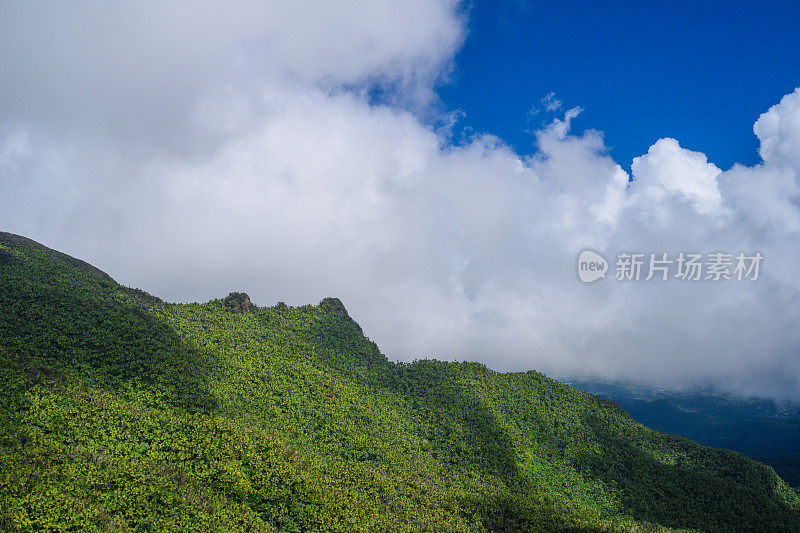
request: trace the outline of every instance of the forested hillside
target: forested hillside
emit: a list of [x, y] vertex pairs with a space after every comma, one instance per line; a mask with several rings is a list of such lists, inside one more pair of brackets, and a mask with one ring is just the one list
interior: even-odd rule
[[573, 389], [535, 372], [497, 373], [480, 364], [423, 360], [408, 364], [390, 362], [351, 318], [339, 299], [325, 298], [319, 305], [254, 307], [243, 293], [202, 304], [169, 304], [138, 290], [124, 287], [96, 268], [16, 235], [0, 232], [0, 531], [662, 531], [668, 528], [708, 531], [800, 531], [800, 498], [769, 467], [733, 452], [703, 447], [688, 440], [647, 430], [609, 401]]
[[636, 420], [650, 428], [663, 432], [682, 436], [707, 446], [733, 450], [770, 465], [791, 486], [800, 487], [800, 405], [796, 403], [777, 403], [771, 400], [738, 398], [709, 388], [663, 389], [640, 384], [599, 380], [566, 378], [562, 381], [577, 389], [607, 398], [621, 407]]

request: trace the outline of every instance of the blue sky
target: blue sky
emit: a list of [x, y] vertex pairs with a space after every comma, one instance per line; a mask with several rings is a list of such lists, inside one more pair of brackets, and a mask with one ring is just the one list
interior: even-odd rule
[[573, 131], [591, 128], [603, 131], [612, 157], [628, 170], [632, 158], [645, 153], [658, 138], [676, 137], [683, 147], [703, 152], [719, 167], [726, 170], [735, 162], [750, 165], [758, 162], [758, 143], [751, 126], [761, 113], [797, 86], [800, 73], [800, 1], [771, 2], [537, 2], [476, 0], [471, 11], [466, 43], [456, 56], [456, 69], [450, 82], [438, 91], [447, 109], [460, 109], [467, 115], [462, 123], [479, 132], [495, 133], [521, 153], [532, 152], [531, 127], [537, 128], [553, 114], [540, 113], [530, 118], [528, 111], [552, 91], [566, 107], [583, 106], [584, 113], [573, 124]]

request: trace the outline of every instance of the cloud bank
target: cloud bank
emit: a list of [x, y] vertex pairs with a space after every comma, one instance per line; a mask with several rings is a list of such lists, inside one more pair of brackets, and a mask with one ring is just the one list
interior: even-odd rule
[[[573, 108], [536, 133], [536, 152], [519, 155], [493, 135], [481, 134], [458, 146], [449, 142], [448, 116], [437, 111], [435, 86], [445, 81], [465, 34], [465, 13], [457, 2], [417, 0], [399, 3], [378, 1], [335, 6], [333, 2], [181, 4], [168, 8], [142, 3], [38, 4], [6, 2], [0, 8], [0, 70], [8, 82], [0, 86], [0, 226], [93, 262], [123, 283], [140, 287], [172, 301], [203, 301], [243, 289], [261, 306], [282, 300], [294, 306], [336, 295], [391, 358], [406, 360], [421, 357], [481, 361], [498, 370], [538, 369], [554, 375], [594, 375], [646, 380], [667, 385], [709, 383], [740, 393], [800, 399], [799, 315], [800, 277], [800, 87], [760, 116], [755, 124], [762, 164], [722, 170], [675, 139], [661, 139], [626, 169], [609, 157], [600, 131], [570, 132], [581, 111]], [[760, 252], [765, 258], [756, 282], [618, 282], [610, 278], [588, 286], [576, 278], [576, 256], [587, 247], [612, 259], [618, 252]]]

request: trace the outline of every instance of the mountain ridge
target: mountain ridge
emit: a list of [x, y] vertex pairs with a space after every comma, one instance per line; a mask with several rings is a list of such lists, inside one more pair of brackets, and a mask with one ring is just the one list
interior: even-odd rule
[[680, 437], [660, 434], [638, 424], [612, 402], [573, 389], [534, 371], [499, 374], [482, 364], [419, 360], [412, 363], [390, 363], [336, 298], [325, 298], [319, 305], [256, 307], [234, 313], [221, 301], [172, 305], [139, 290], [123, 287], [97, 268], [12, 234], [0, 233], [0, 342], [0, 428], [0, 527], [10, 531], [46, 530], [351, 531], [657, 531], [688, 529], [708, 531], [800, 531], [800, 499], [770, 468], [733, 452], [705, 448]]

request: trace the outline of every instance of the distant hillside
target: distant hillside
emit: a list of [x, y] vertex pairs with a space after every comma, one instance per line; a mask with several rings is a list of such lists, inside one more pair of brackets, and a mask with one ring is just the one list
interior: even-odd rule
[[497, 373], [480, 364], [423, 360], [408, 364], [391, 363], [363, 333], [339, 300], [328, 297], [318, 305], [255, 307], [243, 292], [203, 304], [168, 304], [139, 290], [123, 287], [96, 268], [17, 236], [0, 232], [0, 531], [664, 531], [668, 528], [710, 531], [800, 531], [800, 499], [769, 467], [734, 452], [703, 447], [689, 440], [648, 430], [609, 401], [573, 389], [535, 372]]
[[730, 449], [767, 462], [790, 484], [800, 487], [800, 405], [792, 404], [780, 405], [770, 400], [760, 399], [744, 400], [702, 388], [692, 388], [684, 390], [661, 389], [638, 384], [587, 379], [568, 379], [564, 381], [576, 388], [610, 399], [621, 407], [635, 419], [646, 426], [656, 430], [685, 437], [704, 445]]
[[759, 457], [758, 460], [770, 466], [790, 485], [796, 488], [796, 490], [800, 490], [800, 454], [787, 454], [787, 455]]

